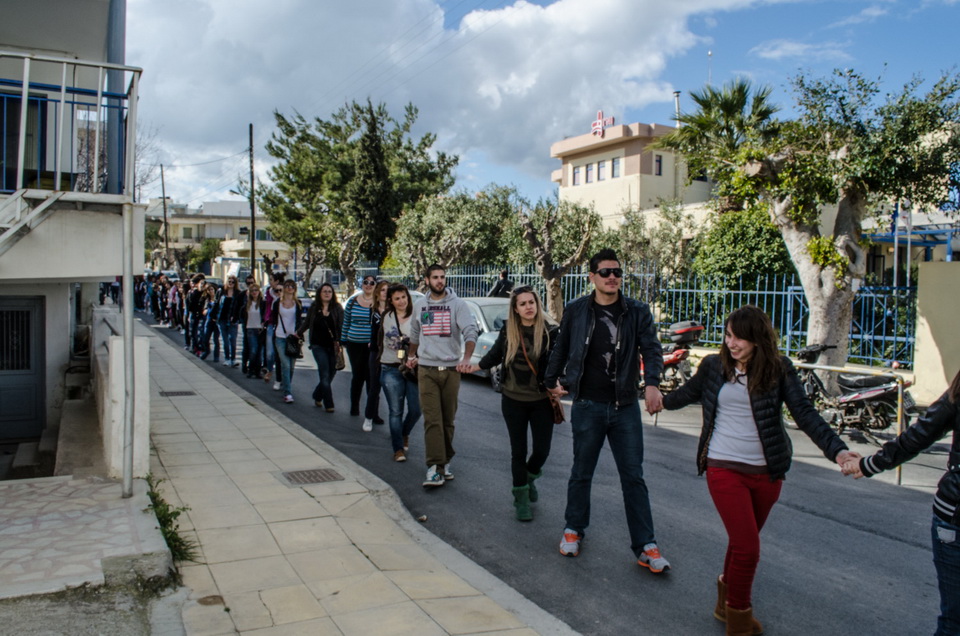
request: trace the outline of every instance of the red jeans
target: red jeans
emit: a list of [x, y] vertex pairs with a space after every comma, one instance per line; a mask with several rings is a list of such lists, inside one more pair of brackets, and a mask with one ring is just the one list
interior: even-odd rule
[[744, 610], [751, 607], [751, 589], [760, 553], [760, 543], [759, 534], [770, 512], [780, 495], [782, 480], [772, 481], [767, 474], [754, 475], [723, 468], [708, 467], [706, 472], [709, 491], [726, 529], [729, 540], [724, 562], [723, 577], [727, 585], [727, 604], [733, 609]]

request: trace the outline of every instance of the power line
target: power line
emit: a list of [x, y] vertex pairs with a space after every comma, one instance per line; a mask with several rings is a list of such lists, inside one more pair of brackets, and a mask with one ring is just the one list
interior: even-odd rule
[[170, 168], [184, 168], [202, 166], [228, 160], [232, 158], [249, 152], [249, 148], [244, 148], [244, 149], [234, 154], [221, 158], [199, 163], [189, 164], [164, 164], [165, 167]]

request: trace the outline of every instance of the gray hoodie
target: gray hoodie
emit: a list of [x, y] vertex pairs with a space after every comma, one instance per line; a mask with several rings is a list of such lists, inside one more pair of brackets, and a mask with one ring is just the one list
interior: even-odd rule
[[418, 345], [417, 355], [420, 363], [425, 366], [453, 366], [462, 359], [462, 342], [476, 342], [478, 333], [476, 322], [465, 302], [457, 296], [453, 290], [447, 287], [443, 299], [434, 301], [429, 294], [415, 303], [412, 317], [410, 338], [412, 343]]

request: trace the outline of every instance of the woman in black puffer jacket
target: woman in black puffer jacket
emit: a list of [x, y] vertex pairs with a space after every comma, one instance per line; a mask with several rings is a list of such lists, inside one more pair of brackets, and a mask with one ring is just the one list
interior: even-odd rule
[[957, 373], [947, 390], [926, 412], [920, 419], [895, 439], [886, 443], [875, 455], [844, 465], [844, 472], [858, 477], [869, 477], [910, 460], [951, 432], [952, 442], [947, 464], [947, 470], [939, 482], [933, 505], [932, 536], [934, 562], [937, 572], [941, 603], [941, 611], [935, 636], [950, 636], [960, 634], [960, 407], [960, 373]]
[[748, 305], [735, 310], [726, 320], [724, 341], [719, 354], [704, 358], [692, 379], [676, 391], [664, 396], [663, 408], [672, 410], [700, 401], [702, 405], [703, 423], [697, 456], [698, 474], [706, 472], [709, 491], [727, 531], [729, 540], [722, 574], [718, 579], [718, 599], [713, 616], [727, 624], [726, 635], [747, 636], [763, 633], [761, 625], [752, 615], [751, 588], [759, 558], [759, 534], [769, 513], [779, 497], [783, 479], [791, 464], [791, 443], [782, 420], [782, 406], [786, 405], [797, 424], [831, 460], [840, 464], [860, 456], [851, 452], [819, 414], [804, 394], [796, 372], [789, 359], [778, 354], [776, 335], [769, 317], [757, 307]]

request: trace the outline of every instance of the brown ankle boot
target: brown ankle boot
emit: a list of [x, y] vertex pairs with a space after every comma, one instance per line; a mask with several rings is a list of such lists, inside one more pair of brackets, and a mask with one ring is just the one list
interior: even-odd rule
[[753, 616], [752, 607], [745, 610], [737, 610], [725, 604], [726, 628], [726, 636], [757, 636], [761, 634], [763, 630], [761, 625]]
[[713, 614], [715, 618], [722, 622], [726, 622], [726, 617], [725, 613], [726, 607], [727, 587], [722, 575], [719, 575], [717, 581], [717, 602]]

